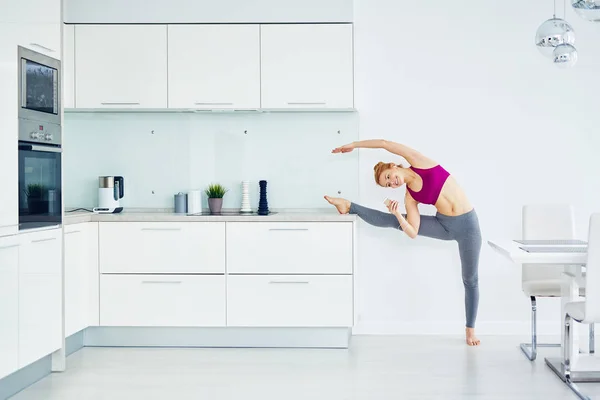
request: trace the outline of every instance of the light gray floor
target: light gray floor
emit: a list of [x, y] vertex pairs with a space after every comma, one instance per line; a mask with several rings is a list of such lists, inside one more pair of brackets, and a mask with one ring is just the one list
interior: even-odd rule
[[[513, 399], [577, 399], [552, 373], [543, 362], [544, 355], [558, 355], [558, 349], [542, 349], [537, 361], [531, 363], [524, 358], [517, 347], [520, 337], [482, 337], [482, 347], [470, 348], [463, 344], [462, 338], [427, 336], [418, 337], [406, 336], [368, 337], [354, 337], [350, 350], [272, 349], [163, 349], [141, 348], [85, 348], [68, 358], [68, 372], [51, 375], [12, 398], [16, 400], [86, 400], [109, 399], [177, 400], [182, 399], [239, 400], [412, 399], [435, 400], [470, 399], [500, 400]], [[600, 398], [600, 384], [580, 384], [586, 394]]]

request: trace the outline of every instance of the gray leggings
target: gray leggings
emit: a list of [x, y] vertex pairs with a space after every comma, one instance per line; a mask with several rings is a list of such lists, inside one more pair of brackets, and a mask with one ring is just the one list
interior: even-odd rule
[[[466, 327], [473, 328], [475, 323], [479, 301], [478, 270], [479, 259], [482, 241], [478, 218], [475, 209], [459, 216], [448, 216], [438, 213], [434, 216], [422, 214], [418, 235], [436, 239], [449, 241], [453, 240], [457, 241], [461, 261], [462, 273], [462, 278], [465, 290], [465, 303]], [[402, 230], [396, 217], [392, 214], [371, 209], [351, 203], [350, 214], [356, 214], [367, 223], [379, 227], [393, 228]]]

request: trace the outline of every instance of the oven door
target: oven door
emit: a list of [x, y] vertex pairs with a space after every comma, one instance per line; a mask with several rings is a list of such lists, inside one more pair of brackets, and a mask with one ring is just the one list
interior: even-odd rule
[[61, 147], [54, 145], [42, 145], [23, 142], [19, 142], [19, 230], [61, 225], [62, 221], [61, 178]]

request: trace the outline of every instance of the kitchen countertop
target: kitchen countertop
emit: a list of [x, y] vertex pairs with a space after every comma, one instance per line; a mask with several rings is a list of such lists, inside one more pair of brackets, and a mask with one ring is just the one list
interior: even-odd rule
[[121, 213], [115, 214], [100, 214], [84, 211], [76, 211], [70, 212], [68, 208], [64, 218], [63, 224], [67, 225], [86, 222], [244, 222], [248, 221], [255, 222], [259, 221], [274, 222], [349, 222], [356, 221], [357, 215], [340, 215], [335, 209], [287, 210], [272, 210], [274, 213], [266, 216], [256, 215], [237, 215], [233, 214], [221, 215], [196, 215], [176, 214], [172, 210], [164, 209], [124, 209]]

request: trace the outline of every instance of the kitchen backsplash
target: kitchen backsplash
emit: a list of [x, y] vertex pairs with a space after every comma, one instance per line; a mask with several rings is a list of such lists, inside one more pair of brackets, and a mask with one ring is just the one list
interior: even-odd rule
[[[191, 190], [202, 190], [211, 183], [220, 183], [229, 190], [224, 199], [223, 208], [241, 208], [241, 181], [250, 180], [250, 197], [252, 209], [258, 206], [259, 180], [267, 180], [269, 208], [319, 208], [328, 207], [323, 198], [324, 194], [339, 195], [351, 199], [358, 198], [358, 152], [340, 155], [331, 153], [332, 148], [358, 139], [358, 115], [354, 113], [72, 113], [64, 115], [64, 194], [66, 208], [98, 206], [98, 175], [123, 175], [125, 196], [121, 201], [121, 206], [136, 208], [172, 208], [174, 194]], [[207, 207], [207, 199], [203, 192], [203, 207]]]

